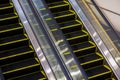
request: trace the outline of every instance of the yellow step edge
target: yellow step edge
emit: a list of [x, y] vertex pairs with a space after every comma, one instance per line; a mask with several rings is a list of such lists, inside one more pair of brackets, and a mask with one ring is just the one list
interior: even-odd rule
[[55, 19], [65, 17], [70, 16], [75, 14], [66, 14], [68, 15], [64, 15], [55, 17]]
[[37, 71], [37, 72], [30, 73], [19, 76], [7, 79], [8, 80], [13, 80], [17, 78], [23, 77], [33, 74], [40, 72], [41, 71]]
[[95, 46], [92, 46], [90, 47], [85, 48], [81, 49], [72, 51], [75, 52], [75, 53], [81, 51], [86, 50], [92, 48], [96, 47]]
[[[46, 75], [44, 71], [42, 69], [41, 72], [46, 78]], [[42, 66], [41, 65], [41, 67], [42, 67]]]
[[[64, 17], [68, 16], [75, 15], [71, 10], [67, 10], [71, 12], [71, 14], [68, 14], [60, 16], [55, 17], [55, 19]], [[63, 12], [57, 12], [57, 13], [54, 14], [58, 14], [59, 13], [59, 14]]]
[[60, 5], [49, 7], [49, 9], [60, 7], [67, 6], [70, 4], [63, 4], [65, 5], [62, 4]]
[[76, 21], [82, 25], [83, 25], [82, 21], [81, 21], [77, 19], [74, 20]]
[[16, 43], [21, 41], [28, 40], [27, 38], [19, 40], [18, 40], [5, 43], [1, 44], [0, 45], [1, 46], [8, 45], [9, 44]]
[[24, 27], [17, 27], [19, 28], [14, 28], [1, 31], [0, 32], [1, 33], [11, 31], [19, 29], [22, 29]]
[[0, 9], [1, 10], [9, 8], [10, 8], [14, 7], [11, 5], [10, 6], [6, 6], [1, 8]]
[[83, 63], [82, 63], [79, 65], [84, 65], [88, 64], [101, 60], [103, 60], [103, 58], [99, 58], [99, 59], [94, 60]]
[[100, 76], [110, 73], [112, 72], [110, 71], [105, 72], [97, 75], [95, 75], [87, 78], [90, 79]]
[[61, 27], [60, 29], [64, 29], [73, 27], [81, 25], [82, 24], [73, 24], [73, 25]]
[[7, 20], [10, 19], [18, 18], [18, 16], [12, 16], [14, 17], [9, 17], [1, 19], [0, 20], [1, 21]]
[[89, 77], [87, 78], [90, 79], [100, 76], [101, 76], [112, 72], [109, 71], [107, 72], [106, 72], [96, 75]]
[[40, 80], [46, 80], [46, 78], [40, 78], [42, 79], [37, 79]]
[[9, 56], [1, 58], [0, 59], [1, 60], [14, 57], [17, 56], [18, 56], [30, 53], [30, 52], [34, 52], [32, 51], [26, 51], [28, 52], [18, 53], [14, 55]]
[[5, 72], [3, 72], [3, 74], [7, 74], [10, 73], [21, 70], [33, 67], [38, 66], [39, 66], [39, 64], [35, 64], [30, 66], [20, 68], [18, 69], [13, 70]]
[[103, 57], [100, 53], [96, 52], [96, 54], [103, 58]]
[[108, 69], [108, 70], [112, 72], [112, 70], [106, 65], [103, 66]]
[[80, 35], [82, 36], [78, 36], [66, 39], [69, 40], [67, 41], [77, 39], [82, 37], [89, 36], [87, 35]]

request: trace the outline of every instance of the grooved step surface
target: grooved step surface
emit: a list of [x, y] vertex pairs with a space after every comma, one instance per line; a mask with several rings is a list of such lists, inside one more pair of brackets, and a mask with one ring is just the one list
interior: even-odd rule
[[34, 59], [30, 59], [16, 63], [6, 66], [2, 67], [3, 74], [9, 71], [16, 70], [17, 69], [26, 67], [31, 66], [37, 64], [38, 64], [36, 60]]
[[48, 80], [43, 76], [45, 75], [41, 75], [40, 72], [37, 72], [29, 74], [28, 75], [17, 78], [14, 79], [17, 80], [28, 80], [26, 79], [36, 80], [40, 79], [41, 80]]
[[[106, 74], [111, 72], [104, 66], [99, 66], [97, 67], [96, 67], [92, 69], [86, 71], [86, 72], [88, 76], [89, 77], [94, 76], [92, 77], [97, 77], [97, 75], [102, 75], [101, 76]], [[103, 74], [101, 74], [101, 73], [102, 73]], [[108, 77], [109, 77], [109, 76], [108, 75]]]

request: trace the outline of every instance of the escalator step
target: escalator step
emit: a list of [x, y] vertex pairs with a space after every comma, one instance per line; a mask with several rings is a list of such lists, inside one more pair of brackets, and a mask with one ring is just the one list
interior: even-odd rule
[[1, 5], [0, 6], [0, 15], [2, 15], [14, 12], [13, 6], [9, 4], [3, 4]]
[[[78, 58], [79, 61], [80, 61], [81, 65], [84, 69], [87, 69], [93, 67], [97, 65], [97, 66], [99, 66], [103, 64], [103, 58], [101, 56], [99, 56], [100, 54], [99, 53], [97, 54], [96, 53], [92, 53], [92, 54], [86, 55]], [[99, 54], [99, 55], [98, 54]]]
[[99, 66], [86, 71], [87, 74], [89, 78], [89, 80], [104, 80], [110, 77], [111, 75], [111, 71], [104, 65], [100, 66]]
[[31, 48], [27, 46], [23, 46], [23, 47], [16, 48], [11, 50], [0, 52], [0, 66], [2, 66], [6, 64], [11, 64], [9, 63], [16, 62], [22, 60], [28, 59], [29, 58], [33, 58], [34, 56], [34, 52]]
[[69, 9], [69, 4], [64, 1], [60, 1], [58, 2], [53, 3], [49, 4], [48, 3], [49, 8], [52, 12], [53, 13], [61, 11], [64, 11]]
[[86, 41], [88, 42], [78, 43], [80, 44], [71, 45], [71, 46], [73, 50], [76, 54], [76, 56], [81, 56], [86, 55], [92, 53], [94, 53], [96, 49], [96, 46], [91, 43], [93, 42], [89, 41]]
[[71, 21], [60, 23], [59, 24], [64, 34], [69, 33], [74, 31], [78, 31], [81, 30], [82, 26], [82, 22], [81, 24], [80, 22], [76, 20], [73, 20]]
[[16, 23], [18, 23], [18, 16], [15, 14], [11, 13], [11, 14], [0, 15], [0, 26], [2, 26], [7, 24], [8, 25]]
[[[30, 74], [17, 78], [13, 79], [15, 80], [47, 80], [43, 74], [39, 72], [35, 72]], [[11, 80], [12, 80], [12, 79], [11, 78]]]
[[4, 77], [8, 79], [9, 78], [11, 78], [19, 76], [33, 72], [35, 72], [41, 69], [40, 68], [40, 67], [38, 62], [33, 58], [31, 59], [25, 60], [15, 63], [2, 67], [2, 70]]
[[19, 34], [21, 35], [17, 35], [8, 37], [1, 39], [0, 40], [0, 51], [6, 50], [10, 49], [15, 48], [29, 44], [28, 43], [27, 39], [28, 40], [23, 34]]
[[64, 11], [56, 13], [53, 14], [57, 22], [59, 23], [71, 20], [74, 20], [75, 16], [74, 13], [69, 10], [68, 11]]
[[84, 32], [86, 31], [76, 31], [74, 32], [73, 32], [65, 34], [65, 36], [69, 42], [70, 44], [71, 45], [79, 43], [86, 41], [88, 41], [88, 35]]
[[2, 38], [15, 35], [18, 34], [22, 34], [23, 32], [23, 27], [19, 24], [12, 24], [10, 25], [0, 26], [0, 38]]

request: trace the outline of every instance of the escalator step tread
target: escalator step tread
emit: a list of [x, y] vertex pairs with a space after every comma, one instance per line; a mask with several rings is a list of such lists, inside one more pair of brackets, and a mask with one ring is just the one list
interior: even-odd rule
[[36, 72], [29, 74], [25, 76], [14, 79], [15, 80], [47, 80], [43, 74], [39, 72]]
[[23, 34], [18, 35], [12, 36], [6, 38], [0, 39], [0, 46], [1, 46], [7, 43], [20, 40], [27, 39]]
[[100, 59], [104, 59], [102, 57], [95, 53], [92, 53], [92, 54], [78, 58], [78, 60], [79, 60], [81, 64], [87, 62], [94, 60]]
[[37, 64], [39, 63], [33, 58], [33, 59], [24, 60], [16, 63], [12, 64], [2, 67], [3, 74], [6, 72], [18, 69], [30, 66]]
[[6, 51], [4, 51], [0, 52], [0, 58], [8, 57], [9, 56], [17, 54], [23, 53], [31, 51], [34, 51], [28, 46], [23, 46], [18, 48], [17, 48]]
[[8, 4], [4, 4], [0, 5], [0, 10], [12, 7], [12, 5]]
[[46, 4], [50, 7], [48, 8], [55, 8], [60, 6], [69, 5], [64, 1], [58, 1], [60, 2], [56, 2], [48, 4]]
[[73, 32], [65, 34], [65, 35], [67, 39], [71, 39], [72, 38], [73, 39], [75, 37], [81, 37], [88, 34], [84, 33], [86, 32], [80, 31], [77, 31]]
[[64, 23], [60, 23], [58, 24], [62, 27], [60, 28], [63, 29], [68, 26], [81, 25], [81, 23], [75, 20], [71, 20], [73, 21], [62, 22]]
[[55, 18], [64, 17], [65, 16], [74, 15], [74, 13], [69, 10], [68, 11], [64, 11], [56, 13], [53, 14]]
[[101, 66], [99, 66], [92, 69], [86, 71], [86, 72], [88, 76], [89, 77], [94, 76], [100, 74], [102, 74], [100, 75], [107, 73], [105, 72], [109, 72], [110, 74], [110, 70], [108, 69], [103, 65]]
[[16, 29], [22, 28], [22, 26], [21, 25], [17, 23], [18, 24], [14, 24], [8, 25], [0, 26], [0, 33], [2, 33], [2, 32], [11, 30]]
[[11, 14], [0, 15], [0, 21], [6, 20], [9, 19], [19, 17], [15, 14], [13, 13], [9, 13]]
[[89, 42], [91, 41], [86, 41], [88, 42], [85, 42], [77, 44], [71, 46], [73, 50], [78, 50], [90, 47], [96, 47], [94, 45]]

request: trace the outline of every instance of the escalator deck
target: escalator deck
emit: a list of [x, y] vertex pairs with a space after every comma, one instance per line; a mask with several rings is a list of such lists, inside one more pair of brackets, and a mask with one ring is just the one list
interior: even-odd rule
[[0, 3], [0, 67], [2, 71], [3, 77], [4, 75], [5, 80], [46, 80], [46, 77], [42, 68], [39, 61], [36, 56], [33, 48], [32, 45], [31, 45], [27, 35], [26, 34], [24, 29], [19, 19], [18, 15], [15, 10], [13, 4], [8, 0], [1, 0]]
[[95, 44], [92, 40], [89, 34], [85, 29], [84, 25], [82, 23], [79, 19], [75, 12], [72, 8], [68, 1], [66, 0], [45, 0], [50, 10], [53, 15], [55, 20], [56, 20], [60, 27], [60, 28], [64, 34], [64, 35], [69, 43], [73, 51], [77, 57], [78, 60], [85, 71], [87, 75], [89, 80], [116, 80], [112, 77], [113, 73], [109, 67], [109, 66], [105, 64], [104, 65], [105, 61], [102, 55]]

